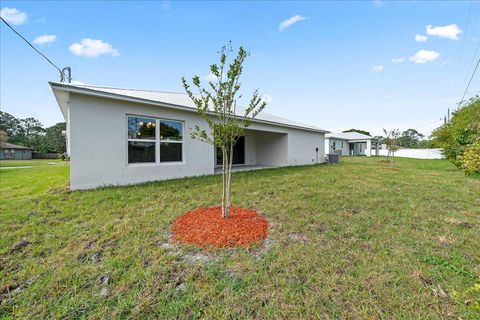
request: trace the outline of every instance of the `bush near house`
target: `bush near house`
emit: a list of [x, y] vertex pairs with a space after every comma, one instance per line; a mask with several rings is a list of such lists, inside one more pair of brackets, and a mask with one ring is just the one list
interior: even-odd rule
[[477, 95], [460, 106], [458, 110], [453, 113], [451, 121], [434, 130], [432, 134], [433, 144], [437, 147], [443, 148], [445, 157], [468, 174], [480, 173], [476, 160], [479, 156], [477, 144], [480, 144], [480, 96]]
[[474, 143], [467, 147], [464, 152], [459, 158], [460, 168], [467, 174], [471, 175], [476, 173], [480, 173], [480, 143]]

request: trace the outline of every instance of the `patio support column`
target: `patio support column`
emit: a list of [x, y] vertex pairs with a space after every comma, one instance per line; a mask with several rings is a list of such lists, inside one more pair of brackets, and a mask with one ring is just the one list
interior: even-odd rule
[[376, 141], [376, 156], [380, 155], [379, 154], [379, 141]]
[[367, 157], [370, 157], [371, 155], [371, 140], [367, 140], [366, 143], [367, 143], [366, 148], [366, 153]]

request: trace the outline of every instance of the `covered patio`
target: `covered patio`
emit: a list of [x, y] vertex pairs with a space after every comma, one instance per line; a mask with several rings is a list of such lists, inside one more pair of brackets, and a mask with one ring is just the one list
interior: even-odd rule
[[362, 155], [370, 156], [373, 155], [378, 156], [379, 154], [379, 140], [372, 138], [371, 139], [359, 140], [350, 140], [348, 141], [349, 151], [349, 155], [355, 156]]
[[[244, 136], [240, 137], [234, 147], [233, 154], [233, 171], [244, 171], [261, 169], [275, 167], [285, 165], [287, 162], [288, 144], [287, 133], [283, 133], [257, 130], [247, 129]], [[220, 150], [215, 149], [215, 173], [220, 173], [222, 161]]]

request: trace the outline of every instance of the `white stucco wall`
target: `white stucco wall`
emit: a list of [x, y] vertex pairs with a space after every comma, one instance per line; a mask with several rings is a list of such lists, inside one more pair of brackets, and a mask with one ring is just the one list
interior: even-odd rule
[[367, 142], [363, 142], [361, 143], [355, 143], [354, 146], [354, 155], [366, 155]]
[[69, 107], [68, 106], [66, 112], [67, 110], [66, 128], [66, 151], [69, 156], [70, 154], [70, 118], [70, 111]]
[[[71, 190], [86, 189], [110, 185], [122, 185], [184, 177], [213, 174], [215, 166], [215, 154], [213, 146], [190, 138], [190, 134], [196, 125], [207, 130], [207, 124], [197, 113], [158, 106], [71, 93], [69, 101], [68, 123], [67, 127], [71, 160], [70, 173]], [[318, 162], [324, 162], [324, 133], [308, 131], [270, 124], [253, 122], [245, 134], [245, 164], [277, 166], [313, 164], [317, 161], [315, 149], [318, 148]], [[184, 121], [183, 141], [183, 163], [162, 163], [128, 164], [127, 115], [134, 115]]]
[[[319, 133], [307, 131], [293, 129], [288, 131], [288, 165], [300, 165], [320, 163], [325, 162], [324, 133]], [[316, 150], [318, 147], [318, 157]]]
[[[342, 155], [349, 155], [349, 146], [348, 141], [341, 139], [330, 138], [326, 138], [325, 141], [325, 154], [334, 153], [334, 149], [333, 147], [335, 141], [335, 150], [342, 150]], [[342, 144], [343, 142], [343, 146], [342, 148]]]
[[288, 145], [287, 134], [283, 133], [262, 132], [258, 131], [255, 133], [256, 137], [256, 141], [257, 165], [270, 166], [284, 166], [288, 165]]
[[[193, 113], [143, 104], [137, 104], [108, 99], [72, 94], [70, 100], [70, 150], [71, 160], [70, 175], [71, 189], [84, 189], [107, 185], [120, 185], [197, 175], [214, 174], [213, 146], [190, 138], [190, 134], [195, 125], [206, 128], [206, 123]], [[127, 155], [127, 118], [128, 114], [179, 120], [184, 121], [184, 130], [183, 163], [145, 164], [128, 164]]]

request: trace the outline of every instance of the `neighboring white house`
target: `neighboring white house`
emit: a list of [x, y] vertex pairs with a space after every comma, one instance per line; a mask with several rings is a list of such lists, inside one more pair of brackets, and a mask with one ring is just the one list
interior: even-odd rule
[[371, 136], [362, 134], [355, 132], [347, 132], [343, 133], [336, 133], [326, 134], [325, 139], [325, 150], [326, 154], [338, 153], [342, 155], [364, 155], [368, 156], [375, 155], [379, 155], [379, 140]]
[[[70, 189], [86, 189], [109, 185], [121, 185], [191, 176], [214, 174], [219, 160], [212, 145], [190, 138], [195, 126], [209, 130], [206, 122], [199, 116], [193, 103], [187, 94], [82, 85], [77, 85], [49, 82], [67, 124], [67, 151], [70, 156]], [[252, 122], [250, 126], [234, 148], [234, 165], [246, 167], [270, 167], [311, 164], [324, 162], [325, 130], [299, 123], [262, 112]]]

